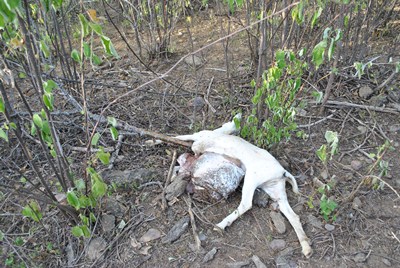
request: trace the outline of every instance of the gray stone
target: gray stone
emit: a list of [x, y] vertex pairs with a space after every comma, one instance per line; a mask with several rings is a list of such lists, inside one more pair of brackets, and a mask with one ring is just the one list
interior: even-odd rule
[[360, 170], [363, 166], [362, 162], [358, 160], [352, 160], [351, 163], [351, 167], [356, 171]]
[[254, 255], [253, 254], [252, 258], [251, 258], [256, 267], [257, 268], [267, 268], [267, 267], [261, 260], [258, 256]]
[[281, 213], [272, 211], [271, 210], [270, 214], [272, 221], [279, 234], [282, 234], [286, 232], [286, 227], [284, 219]]
[[367, 132], [367, 127], [363, 126], [358, 126], [357, 128], [361, 134], [363, 134]]
[[384, 258], [381, 259], [384, 264], [389, 267], [393, 265], [392, 264], [388, 259]]
[[202, 263], [206, 263], [212, 260], [213, 258], [214, 260], [215, 255], [217, 252], [217, 248], [213, 247], [215, 248], [212, 249], [208, 252], [207, 252], [202, 261]]
[[99, 237], [98, 237], [91, 240], [87, 248], [86, 254], [87, 258], [91, 261], [93, 261], [97, 260], [103, 256], [102, 254], [104, 249], [106, 249], [107, 245], [106, 241], [103, 238]]
[[364, 99], [368, 99], [374, 92], [369, 86], [362, 86], [359, 90], [359, 96]]
[[179, 174], [174, 180], [173, 182], [168, 185], [165, 189], [166, 196], [165, 194], [165, 196], [168, 201], [170, 201], [174, 199], [176, 197], [178, 197], [184, 193], [188, 184], [188, 182], [185, 178], [188, 176], [185, 174]]
[[181, 235], [188, 229], [189, 221], [189, 217], [187, 216], [179, 220], [170, 230], [167, 234], [162, 240], [162, 243], [171, 243], [175, 241], [180, 238]]
[[355, 197], [352, 203], [352, 208], [355, 209], [359, 209], [361, 207], [362, 203], [359, 197]]
[[112, 198], [107, 198], [106, 202], [105, 209], [108, 213], [114, 215], [115, 217], [122, 218], [127, 210], [125, 206], [120, 203], [116, 200]]
[[155, 240], [159, 239], [162, 235], [162, 234], [158, 229], [150, 228], [146, 233], [142, 235], [142, 236], [139, 240], [139, 242], [146, 243]]
[[380, 95], [376, 96], [373, 96], [369, 101], [369, 102], [371, 106], [380, 107], [384, 106], [388, 101], [387, 97], [384, 95]]
[[323, 229], [323, 225], [321, 221], [316, 217], [314, 215], [310, 214], [309, 216], [308, 214], [307, 220], [308, 218], [308, 223], [312, 225], [314, 227], [319, 229]]
[[366, 254], [364, 253], [357, 253], [353, 258], [353, 260], [357, 263], [365, 262], [366, 260]]
[[103, 231], [104, 232], [106, 233], [112, 231], [114, 229], [115, 225], [115, 221], [116, 219], [114, 215], [110, 215], [106, 214], [101, 216], [101, 224]]
[[335, 229], [335, 226], [330, 224], [325, 224], [325, 228], [326, 230], [331, 232], [332, 231]]
[[184, 60], [185, 63], [192, 67], [196, 68], [200, 67], [203, 63], [203, 60], [199, 57], [195, 55], [191, 55], [187, 57]]
[[272, 250], [283, 250], [281, 249], [285, 248], [286, 244], [285, 240], [281, 239], [275, 239], [271, 241], [270, 245], [269, 245]]

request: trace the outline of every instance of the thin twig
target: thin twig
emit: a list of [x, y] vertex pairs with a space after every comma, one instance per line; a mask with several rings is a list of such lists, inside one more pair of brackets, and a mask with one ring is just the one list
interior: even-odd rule
[[201, 248], [201, 242], [197, 232], [197, 228], [194, 215], [191, 206], [192, 208], [192, 200], [190, 194], [188, 198], [185, 198], [185, 202], [187, 203], [188, 207], [188, 211], [190, 218], [192, 230], [195, 242], [195, 247], [198, 252]]
[[164, 185], [162, 195], [162, 208], [164, 211], [167, 207], [167, 203], [165, 195], [165, 190], [166, 188], [169, 184], [173, 175], [173, 171], [176, 163], [177, 157], [177, 151], [175, 150], [174, 149], [172, 159], [168, 173], [167, 178]]
[[[327, 105], [331, 105], [349, 107], [371, 110], [381, 112], [396, 114], [399, 114], [399, 111], [395, 109], [389, 108], [380, 107], [374, 106], [363, 105], [346, 102], [334, 101], [329, 101], [329, 99], [326, 103]], [[317, 102], [313, 101], [308, 102], [310, 103], [317, 104], [315, 103]]]
[[125, 137], [124, 135], [119, 135], [117, 145], [116, 145], [114, 153], [113, 153], [111, 158], [109, 162], [110, 163], [108, 167], [109, 171], [110, 170], [114, 167], [114, 163], [118, 156], [120, 149], [122, 145], [122, 142]]

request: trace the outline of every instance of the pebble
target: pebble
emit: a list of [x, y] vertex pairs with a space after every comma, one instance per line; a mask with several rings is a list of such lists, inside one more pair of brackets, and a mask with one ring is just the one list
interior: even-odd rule
[[351, 163], [352, 170], [353, 169], [356, 171], [360, 170], [363, 166], [362, 162], [358, 160], [352, 160]]
[[356, 263], [360, 263], [365, 261], [366, 259], [366, 254], [362, 253], [357, 253], [353, 258], [353, 259]]
[[139, 240], [140, 242], [145, 243], [158, 239], [162, 236], [162, 234], [159, 230], [152, 228], [150, 228]]
[[175, 241], [180, 238], [181, 235], [188, 229], [189, 221], [189, 217], [184, 217], [178, 221], [170, 230], [167, 234], [162, 240], [162, 243], [171, 243]]
[[267, 267], [261, 260], [258, 256], [254, 255], [253, 254], [252, 258], [251, 258], [256, 267], [257, 268], [267, 268]]
[[319, 229], [323, 229], [323, 227], [322, 223], [318, 218], [311, 214], [309, 215], [308, 216], [308, 223], [312, 225], [314, 227]]
[[116, 219], [114, 215], [110, 215], [106, 214], [101, 216], [101, 224], [103, 232], [107, 233], [113, 230], [115, 226], [115, 221]]
[[325, 224], [325, 228], [326, 230], [331, 232], [332, 231], [335, 229], [335, 226], [330, 224]]
[[106, 242], [103, 238], [99, 237], [98, 237], [91, 240], [88, 246], [86, 254], [89, 260], [92, 261], [99, 259], [102, 255], [102, 251], [107, 247], [107, 243]]
[[184, 60], [184, 62], [192, 67], [198, 68], [199, 67], [203, 64], [203, 60], [199, 57], [195, 55], [191, 55], [187, 57]]
[[285, 240], [281, 239], [275, 239], [270, 242], [270, 245], [269, 245], [272, 250], [283, 250], [281, 249], [285, 248], [286, 244]]
[[359, 90], [359, 96], [364, 99], [368, 99], [374, 92], [371, 88], [372, 87], [366, 86], [362, 86]]
[[382, 262], [387, 266], [389, 267], [393, 265], [392, 264], [388, 259], [384, 258], [382, 258]]
[[281, 213], [272, 211], [270, 213], [271, 218], [276, 229], [279, 234], [282, 234], [286, 232], [286, 227], [284, 219]]
[[358, 126], [357, 128], [361, 134], [363, 134], [367, 132], [367, 127], [363, 126]]
[[361, 207], [362, 203], [359, 197], [355, 197], [352, 203], [352, 208], [355, 209], [359, 209]]
[[206, 263], [212, 260], [213, 259], [214, 259], [216, 252], [217, 254], [217, 250], [215, 247], [212, 249], [208, 252], [207, 252], [202, 261], [202, 263]]
[[388, 101], [387, 97], [382, 95], [377, 95], [379, 96], [374, 96], [369, 100], [370, 104], [370, 105], [378, 107], [381, 107], [385, 105]]

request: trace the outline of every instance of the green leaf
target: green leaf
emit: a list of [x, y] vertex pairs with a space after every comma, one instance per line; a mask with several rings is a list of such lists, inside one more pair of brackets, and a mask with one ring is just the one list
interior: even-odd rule
[[81, 230], [81, 226], [73, 226], [71, 230], [73, 235], [78, 238], [84, 236], [84, 233], [82, 229]]
[[35, 125], [33, 121], [31, 124], [31, 131], [30, 132], [32, 136], [35, 136], [37, 132], [36, 126]]
[[90, 22], [89, 21], [89, 25], [92, 30], [97, 34], [103, 38], [103, 36], [102, 27], [98, 24]]
[[110, 127], [110, 130], [112, 138], [114, 141], [118, 139], [118, 131], [115, 127], [111, 126], [113, 127]]
[[82, 231], [84, 236], [86, 237], [90, 237], [90, 231], [88, 227], [89, 226], [84, 225], [80, 227], [82, 228], [81, 229]]
[[19, 72], [18, 75], [19, 78], [22, 79], [26, 78], [26, 74], [23, 72]]
[[321, 146], [316, 152], [317, 155], [321, 161], [325, 164], [326, 164], [327, 158], [326, 146], [325, 144]]
[[14, 241], [15, 245], [20, 246], [22, 246], [24, 244], [24, 240], [20, 237], [17, 237]]
[[82, 34], [83, 34], [83, 37], [86, 37], [89, 33], [89, 26], [88, 22], [83, 14], [79, 14], [78, 16], [80, 21]]
[[90, 59], [92, 56], [90, 45], [86, 42], [84, 42], [83, 45], [84, 56], [88, 59]]
[[57, 156], [57, 154], [55, 150], [53, 148], [52, 150], [51, 148], [50, 153], [53, 158], [56, 158]]
[[312, 60], [316, 67], [318, 69], [321, 64], [322, 64], [324, 60], [324, 56], [325, 50], [327, 46], [327, 41], [325, 40], [323, 40], [315, 46], [312, 52]]
[[313, 97], [315, 97], [317, 103], [321, 103], [321, 102], [323, 98], [323, 92], [321, 91], [322, 92], [318, 91], [314, 91], [311, 93]]
[[71, 53], [71, 57], [74, 58], [72, 59], [81, 64], [82, 64], [82, 62], [79, 52], [75, 49], [73, 49]]
[[4, 239], [4, 234], [0, 229], [0, 241], [1, 243]]
[[101, 197], [104, 196], [107, 190], [107, 185], [100, 179], [96, 179], [92, 185], [92, 193], [95, 198]]
[[8, 136], [6, 132], [2, 129], [4, 128], [0, 128], [0, 138], [4, 139], [7, 143], [9, 140], [8, 141]]
[[25, 206], [22, 211], [22, 215], [32, 219], [33, 220], [37, 222], [39, 222], [41, 218], [42, 220], [42, 215], [40, 212], [39, 207], [36, 201], [32, 201], [27, 205]]
[[11, 10], [13, 10], [20, 5], [20, 0], [6, 0], [4, 1], [9, 10], [13, 11]]
[[92, 146], [96, 146], [97, 145], [99, 140], [101, 136], [100, 134], [96, 132], [93, 137], [91, 143]]
[[1, 96], [0, 98], [0, 111], [1, 113], [5, 113], [5, 107], [4, 102]]
[[108, 151], [106, 154], [102, 148], [100, 151], [96, 153], [96, 154], [99, 159], [104, 165], [108, 165], [109, 163], [110, 154]]
[[92, 58], [91, 58], [92, 60], [94, 65], [99, 65], [103, 62], [102, 61], [98, 56], [93, 53], [92, 54]]
[[49, 93], [45, 93], [43, 96], [43, 101], [46, 106], [48, 109], [48, 110], [52, 111], [53, 109], [54, 98], [53, 94]]
[[48, 58], [50, 56], [51, 52], [45, 41], [46, 40], [41, 40], [39, 43], [39, 47], [41, 51], [42, 51], [45, 58]]
[[111, 41], [108, 37], [104, 36], [101, 36], [101, 41], [103, 45], [104, 49], [106, 53], [115, 57], [115, 58], [119, 58], [119, 56], [114, 47]]
[[315, 11], [313, 17], [311, 21], [311, 30], [314, 27], [317, 22], [319, 17], [321, 16], [323, 9], [322, 7], [319, 7], [317, 11]]
[[81, 205], [77, 196], [75, 192], [73, 191], [68, 191], [67, 196], [67, 202], [77, 210], [79, 210], [81, 207]]
[[44, 82], [43, 83], [44, 89], [46, 93], [52, 93], [53, 89], [58, 87], [56, 83], [52, 80], [50, 80], [52, 79], [48, 80]]
[[40, 114], [34, 114], [33, 117], [33, 121], [36, 126], [41, 130], [43, 127], [43, 123], [42, 118], [38, 115]]
[[117, 120], [113, 117], [107, 117], [107, 119], [108, 123], [112, 125], [114, 127], [118, 126], [117, 125]]

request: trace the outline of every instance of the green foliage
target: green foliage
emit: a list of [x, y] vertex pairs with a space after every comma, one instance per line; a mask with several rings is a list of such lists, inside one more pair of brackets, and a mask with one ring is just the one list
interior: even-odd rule
[[[253, 106], [257, 106], [261, 102], [265, 103], [268, 110], [268, 116], [260, 125], [256, 109], [253, 109], [251, 114], [247, 118], [240, 134], [245, 138], [252, 138], [259, 147], [268, 147], [281, 141], [281, 140], [290, 138], [291, 132], [295, 130], [297, 126], [294, 121], [295, 115], [295, 109], [293, 105], [301, 88], [301, 77], [304, 71], [307, 67], [306, 63], [296, 58], [294, 52], [289, 50], [277, 50], [275, 58], [275, 62], [263, 75], [259, 86], [256, 90], [256, 92], [252, 99]], [[252, 80], [251, 85], [255, 88], [256, 82]]]
[[22, 215], [32, 219], [33, 220], [37, 222], [39, 222], [42, 218], [43, 217], [40, 211], [39, 206], [36, 201], [31, 201], [29, 204], [24, 207], [22, 211]]
[[336, 202], [331, 199], [328, 198], [328, 193], [331, 189], [330, 185], [325, 185], [325, 186], [318, 188], [318, 192], [321, 194], [320, 201], [320, 213], [323, 217], [325, 221], [336, 221], [337, 214], [333, 214], [338, 205]]
[[[332, 30], [331, 28], [326, 28], [324, 31], [323, 35], [323, 39], [313, 48], [312, 53], [312, 60], [317, 70], [320, 66], [320, 65], [324, 63], [325, 59], [325, 54], [327, 53], [329, 62], [332, 58], [336, 47], [337, 42], [342, 39], [342, 34], [343, 34], [341, 29]], [[328, 48], [328, 44], [329, 42], [329, 46]]]
[[[327, 144], [328, 145], [324, 144], [316, 151], [316, 153], [319, 158], [323, 163], [325, 165], [327, 164], [328, 156], [329, 154], [330, 158], [328, 159], [332, 159], [333, 155], [335, 155], [338, 151], [339, 140], [337, 132], [330, 131], [326, 131], [325, 136], [326, 142], [327, 140]], [[330, 151], [329, 153], [327, 152], [327, 145], [329, 146], [331, 150]]]

